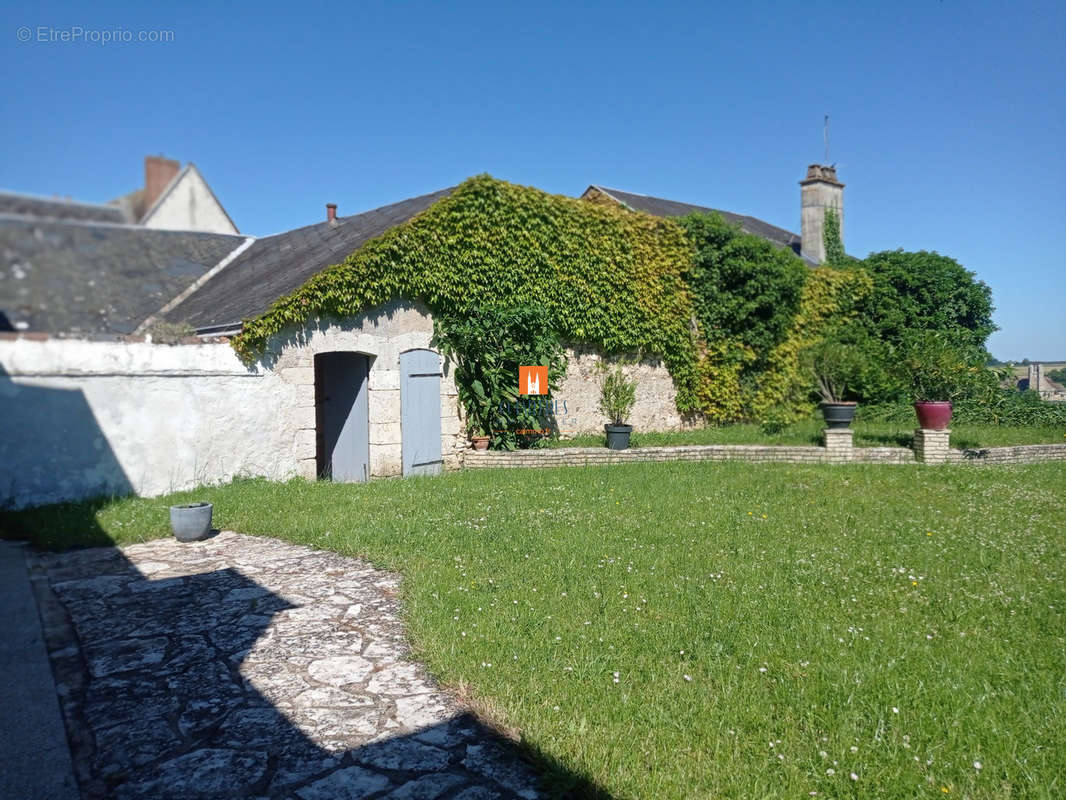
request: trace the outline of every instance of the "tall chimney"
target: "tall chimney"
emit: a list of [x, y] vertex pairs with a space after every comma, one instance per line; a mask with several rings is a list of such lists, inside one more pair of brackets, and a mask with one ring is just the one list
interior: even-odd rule
[[334, 222], [336, 218], [337, 204], [333, 203], [326, 203], [327, 215], [327, 222]]
[[824, 226], [826, 212], [830, 209], [835, 209], [840, 225], [841, 242], [843, 242], [843, 194], [844, 184], [838, 181], [835, 166], [813, 164], [808, 167], [806, 178], [800, 182], [801, 188], [801, 253], [821, 264], [825, 261]]
[[162, 156], [145, 156], [145, 184], [141, 212], [142, 216], [150, 209], [180, 169], [180, 163]]

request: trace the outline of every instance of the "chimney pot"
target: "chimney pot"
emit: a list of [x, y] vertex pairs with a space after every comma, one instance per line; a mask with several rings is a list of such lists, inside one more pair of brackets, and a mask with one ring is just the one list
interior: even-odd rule
[[327, 215], [327, 222], [333, 222], [336, 218], [337, 204], [333, 203], [326, 203]]

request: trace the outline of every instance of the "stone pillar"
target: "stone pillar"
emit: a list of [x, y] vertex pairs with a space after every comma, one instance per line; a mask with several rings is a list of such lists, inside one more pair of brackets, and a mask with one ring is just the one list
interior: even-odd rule
[[920, 428], [915, 430], [913, 445], [916, 460], [921, 463], [932, 464], [942, 464], [947, 462], [949, 451], [949, 430], [933, 430]]
[[850, 428], [832, 429], [823, 429], [823, 442], [830, 462], [839, 463], [851, 461], [854, 455], [853, 444], [853, 432]]

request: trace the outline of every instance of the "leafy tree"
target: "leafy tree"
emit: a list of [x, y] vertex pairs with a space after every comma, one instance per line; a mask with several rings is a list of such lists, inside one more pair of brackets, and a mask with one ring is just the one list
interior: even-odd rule
[[863, 314], [871, 333], [875, 338], [894, 346], [900, 345], [911, 331], [941, 331], [961, 347], [974, 346], [983, 349], [988, 336], [998, 328], [992, 321], [993, 307], [990, 288], [952, 258], [928, 251], [910, 252], [898, 250], [873, 253], [860, 263], [873, 279], [873, 290], [868, 299]]
[[697, 318], [708, 341], [726, 339], [755, 354], [748, 368], [752, 372], [762, 370], [772, 349], [783, 340], [798, 309], [808, 269], [801, 260], [790, 251], [777, 248], [762, 238], [744, 233], [739, 226], [728, 223], [718, 214], [695, 213], [679, 219], [694, 248], [693, 263], [689, 278]]

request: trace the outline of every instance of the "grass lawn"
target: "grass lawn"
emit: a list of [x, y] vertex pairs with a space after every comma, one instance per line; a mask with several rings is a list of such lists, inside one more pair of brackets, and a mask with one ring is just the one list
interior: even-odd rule
[[1062, 798], [1066, 787], [1066, 462], [1001, 468], [840, 466], [721, 463], [655, 463], [593, 468], [470, 471], [437, 478], [380, 481], [365, 485], [248, 481], [173, 496], [57, 507], [0, 516], [6, 536], [31, 535], [39, 545], [54, 547], [167, 536], [167, 505], [195, 497], [214, 501], [219, 525], [360, 556], [404, 574], [405, 607], [416, 653], [444, 683], [463, 688], [496, 722], [518, 729], [529, 746], [561, 764], [546, 777], [562, 795], [573, 775], [587, 776], [611, 796], [630, 798], [866, 798], [871, 797]]
[[[664, 433], [633, 431], [631, 442], [634, 447], [725, 444], [796, 445], [815, 445], [821, 443], [825, 423], [819, 418], [791, 424], [778, 434], [765, 434], [757, 424], [738, 424]], [[1066, 443], [1066, 428], [1049, 426], [1012, 426], [952, 424], [949, 445], [959, 449], [1031, 444]], [[853, 443], [857, 447], [910, 446], [916, 424], [855, 421], [851, 426], [854, 431]], [[606, 440], [603, 435], [595, 434], [548, 442], [548, 447], [603, 447]]]

